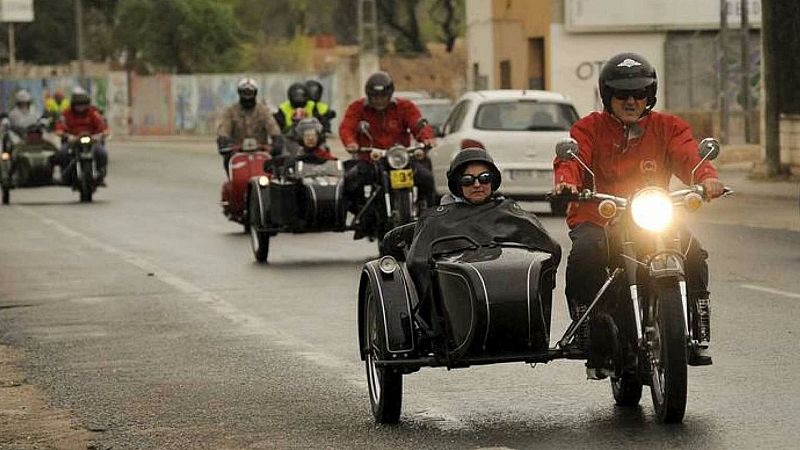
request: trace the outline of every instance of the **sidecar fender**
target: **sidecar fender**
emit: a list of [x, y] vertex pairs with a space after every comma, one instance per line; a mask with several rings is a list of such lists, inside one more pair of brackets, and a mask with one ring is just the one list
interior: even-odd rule
[[269, 190], [270, 184], [264, 185], [259, 183], [259, 177], [253, 177], [249, 182], [247, 193], [247, 201], [249, 202], [254, 195], [258, 205], [259, 211], [258, 225], [261, 227], [266, 227], [270, 221], [270, 197]]
[[400, 264], [394, 272], [387, 274], [379, 269], [379, 259], [365, 263], [363, 267], [359, 286], [358, 303], [358, 317], [360, 358], [364, 360], [369, 349], [369, 340], [366, 334], [366, 294], [371, 291], [372, 297], [382, 304], [385, 339], [386, 348], [381, 350], [386, 352], [386, 357], [406, 357], [415, 351], [415, 341], [412, 322], [412, 304], [416, 304], [416, 292], [410, 277], [404, 264]]

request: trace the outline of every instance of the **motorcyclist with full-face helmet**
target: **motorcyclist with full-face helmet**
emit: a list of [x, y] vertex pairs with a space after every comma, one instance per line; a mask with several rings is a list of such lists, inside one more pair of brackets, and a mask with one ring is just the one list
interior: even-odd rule
[[274, 115], [276, 121], [282, 132], [286, 135], [292, 131], [292, 127], [300, 120], [306, 117], [313, 117], [313, 110], [314, 104], [310, 99], [308, 89], [304, 83], [296, 82], [291, 84], [287, 91], [287, 99], [279, 105], [278, 111]]
[[15, 106], [8, 112], [8, 117], [11, 129], [20, 136], [24, 135], [25, 129], [30, 126], [36, 124], [40, 116], [38, 111], [32, 103], [32, 97], [27, 90], [20, 90], [15, 95]]
[[323, 92], [323, 86], [318, 80], [307, 80], [305, 85], [309, 95], [309, 98], [313, 103], [312, 111], [313, 117], [317, 118], [323, 127], [323, 132], [327, 134], [331, 133], [331, 120], [336, 117], [336, 112], [330, 108], [328, 104], [321, 101]]
[[[599, 192], [625, 197], [649, 183], [666, 189], [673, 174], [687, 184], [691, 183], [691, 171], [700, 161], [691, 128], [684, 120], [669, 114], [653, 111], [656, 102], [657, 84], [656, 70], [643, 56], [633, 53], [621, 53], [608, 60], [602, 68], [599, 78], [599, 89], [604, 107], [604, 111], [591, 113], [573, 125], [569, 134], [579, 143], [579, 157], [595, 174], [594, 181]], [[573, 245], [568, 258], [566, 276], [566, 294], [572, 318], [581, 316], [606, 278], [607, 242], [604, 227], [609, 221], [599, 216], [595, 202], [571, 202], [568, 207], [567, 220]], [[707, 253], [686, 229], [682, 248], [687, 248], [686, 269], [689, 299], [699, 305], [699, 315], [710, 315], [709, 306]], [[576, 192], [593, 186], [590, 177], [575, 160], [566, 161], [556, 158], [554, 165], [555, 192]], [[576, 350], [588, 354], [587, 377], [594, 379], [604, 378], [607, 372], [590, 345], [592, 323], [578, 330]], [[694, 180], [704, 187], [707, 200], [722, 195], [723, 187], [713, 166], [707, 160], [697, 170]], [[710, 337], [710, 329], [700, 336], [701, 348], [689, 355], [689, 363], [695, 365], [711, 364], [711, 358], [706, 352]]]
[[[371, 145], [377, 148], [388, 149], [395, 145], [410, 146], [412, 137], [429, 147], [435, 146], [435, 139], [432, 127], [425, 122], [419, 109], [412, 101], [400, 98], [393, 98], [394, 82], [388, 73], [380, 71], [370, 76], [365, 85], [365, 97], [355, 101], [349, 105], [339, 128], [339, 136], [348, 152], [357, 156], [357, 163], [347, 170], [345, 176], [345, 190], [350, 201], [351, 212], [357, 212], [359, 199], [363, 186], [374, 182], [373, 162], [368, 152], [358, 153], [359, 148]], [[423, 162], [414, 157], [411, 162], [414, 172], [414, 183], [418, 190], [418, 198], [424, 200], [427, 205], [432, 205], [434, 193], [433, 175]], [[366, 121], [370, 126], [369, 131], [371, 139], [358, 131], [360, 121]]]
[[69, 108], [65, 110], [55, 127], [56, 134], [62, 136], [62, 147], [54, 162], [62, 168], [62, 180], [69, 185], [72, 172], [69, 168], [72, 161], [72, 156], [69, 151], [69, 147], [72, 143], [71, 140], [84, 133], [93, 135], [100, 134], [101, 138], [95, 142], [94, 152], [98, 171], [97, 183], [104, 186], [104, 179], [107, 171], [108, 157], [104, 144], [104, 140], [108, 133], [107, 123], [96, 107], [91, 104], [91, 98], [86, 90], [81, 87], [75, 87], [71, 95]]
[[223, 167], [227, 174], [228, 164], [233, 152], [229, 150], [232, 145], [241, 145], [244, 139], [251, 138], [256, 140], [258, 144], [265, 145], [272, 143], [271, 149], [274, 154], [282, 149], [283, 139], [280, 130], [271, 112], [269, 107], [266, 103], [257, 101], [258, 85], [253, 78], [242, 78], [237, 84], [238, 102], [229, 106], [224, 112], [217, 131], [217, 145], [223, 157]]

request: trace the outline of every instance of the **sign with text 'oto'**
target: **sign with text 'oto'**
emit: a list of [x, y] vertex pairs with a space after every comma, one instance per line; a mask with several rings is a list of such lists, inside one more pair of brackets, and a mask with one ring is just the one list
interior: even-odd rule
[[0, 0], [0, 22], [32, 22], [34, 19], [34, 15], [33, 0]]

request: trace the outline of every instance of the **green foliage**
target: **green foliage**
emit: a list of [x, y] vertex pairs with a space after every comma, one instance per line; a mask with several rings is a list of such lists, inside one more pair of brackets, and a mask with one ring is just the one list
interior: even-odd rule
[[74, 9], [72, 1], [54, 0], [35, 0], [34, 5], [34, 21], [26, 24], [15, 24], [16, 34], [16, 58], [22, 60], [37, 64], [60, 64], [67, 63], [76, 57]]
[[313, 44], [310, 38], [306, 36], [298, 35], [291, 39], [280, 39], [270, 38], [261, 32], [253, 42], [244, 45], [244, 66], [246, 70], [266, 72], [276, 71], [281, 72], [295, 72], [312, 70], [312, 63], [311, 58], [313, 50]]
[[231, 7], [212, 0], [194, 0], [190, 2], [178, 0], [121, 0], [116, 16], [115, 39], [118, 47], [125, 50], [132, 63], [142, 61], [156, 68], [180, 73], [229, 71], [237, 68], [240, 37], [237, 32], [238, 26]]

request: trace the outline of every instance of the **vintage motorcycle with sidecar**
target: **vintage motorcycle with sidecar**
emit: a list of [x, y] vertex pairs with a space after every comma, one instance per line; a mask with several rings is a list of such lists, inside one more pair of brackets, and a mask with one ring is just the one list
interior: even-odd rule
[[[610, 254], [608, 277], [585, 312], [572, 321], [556, 344], [550, 347], [551, 302], [556, 265], [552, 255], [535, 248], [512, 242], [480, 243], [468, 236], [454, 235], [432, 239], [425, 274], [429, 275], [431, 286], [425, 298], [419, 298], [415, 286], [420, 276], [412, 278], [405, 255], [393, 252], [363, 265], [358, 294], [358, 334], [360, 358], [365, 362], [371, 408], [376, 423], [397, 423], [401, 410], [403, 377], [424, 367], [456, 368], [507, 362], [544, 363], [560, 358], [587, 359], [574, 340], [582, 323], [592, 320], [592, 348], [606, 348], [613, 396], [619, 406], [634, 406], [639, 403], [644, 385], [649, 386], [657, 419], [664, 423], [681, 422], [686, 409], [688, 352], [710, 331], [710, 323], [687, 298], [684, 264], [685, 253], [675, 236], [676, 208], [695, 210], [703, 204], [703, 186], [692, 183], [691, 187], [670, 192], [654, 186], [643, 187], [626, 199], [586, 189], [571, 201], [598, 202], [598, 212], [612, 222], [607, 231], [616, 235]], [[709, 138], [700, 143], [701, 162], [717, 157], [720, 144]], [[577, 159], [577, 142], [569, 139], [557, 145], [558, 158]], [[594, 334], [595, 326], [604, 332]]]
[[[49, 121], [43, 118], [28, 127], [21, 134], [7, 128], [7, 124], [3, 124], [3, 147], [0, 162], [0, 187], [2, 187], [2, 203], [9, 204], [11, 189], [59, 185], [63, 182], [53, 179], [53, 159], [59, 149], [46, 137]], [[73, 157], [73, 164], [64, 171], [65, 175], [72, 171], [72, 188], [79, 191], [81, 202], [90, 202], [93, 193], [97, 188], [96, 166], [94, 162], [93, 145], [101, 136], [83, 135], [79, 136], [67, 135]]]

